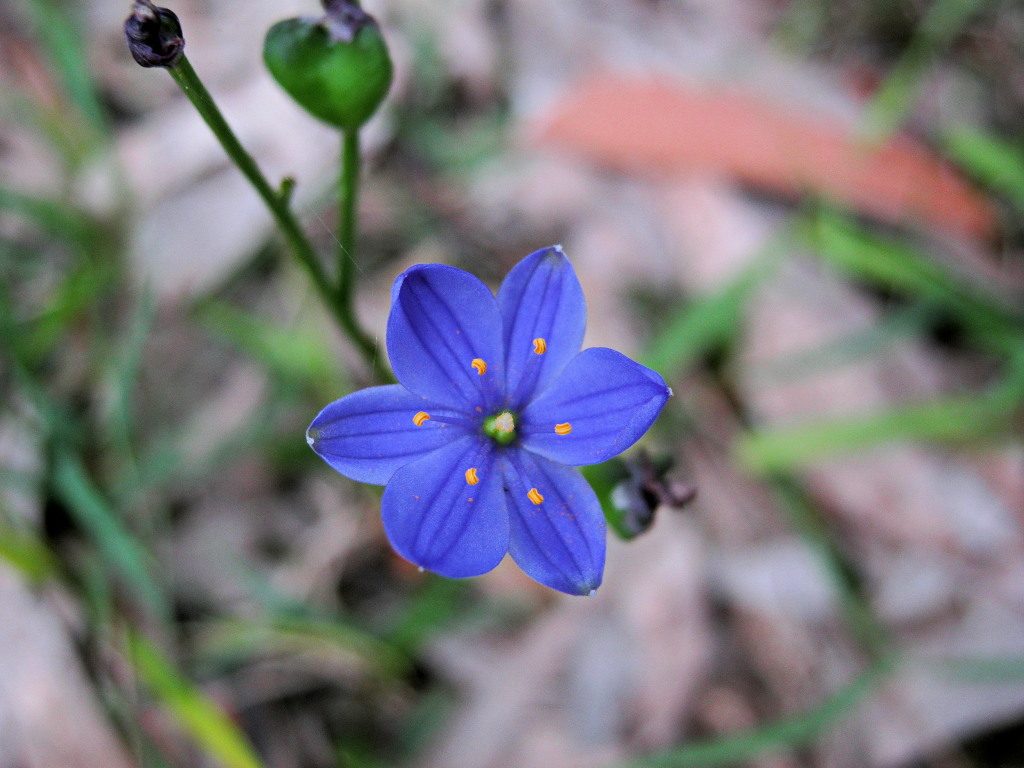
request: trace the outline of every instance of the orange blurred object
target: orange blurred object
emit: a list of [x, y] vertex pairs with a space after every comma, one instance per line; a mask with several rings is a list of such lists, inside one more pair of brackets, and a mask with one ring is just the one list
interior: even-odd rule
[[774, 106], [739, 90], [701, 90], [663, 76], [635, 77], [604, 72], [576, 84], [540, 119], [539, 140], [568, 148], [596, 162], [624, 171], [665, 173], [698, 172], [732, 176], [757, 189], [792, 196], [810, 192], [891, 223], [922, 222], [956, 235], [983, 238], [993, 234], [997, 219], [990, 203], [927, 147], [907, 137], [897, 137], [879, 148], [860, 144], [853, 130], [833, 121]]

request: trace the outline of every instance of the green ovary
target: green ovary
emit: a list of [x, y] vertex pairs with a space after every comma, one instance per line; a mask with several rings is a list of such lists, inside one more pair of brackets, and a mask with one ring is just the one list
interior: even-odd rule
[[515, 427], [515, 418], [511, 411], [504, 410], [487, 418], [486, 418], [483, 424], [483, 432], [494, 441], [502, 445], [508, 445], [516, 438]]

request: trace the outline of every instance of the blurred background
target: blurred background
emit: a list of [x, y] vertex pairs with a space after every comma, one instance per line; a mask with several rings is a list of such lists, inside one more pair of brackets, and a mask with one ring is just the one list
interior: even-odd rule
[[[570, 598], [539, 587], [507, 563], [485, 577], [457, 582], [418, 572], [391, 552], [379, 525], [379, 491], [336, 475], [306, 447], [303, 430], [322, 405], [366, 384], [365, 370], [275, 236], [269, 216], [165, 71], [136, 67], [121, 37], [128, 0], [0, 0], [0, 768], [225, 766], [229, 768], [686, 766], [998, 768], [1024, 765], [1024, 67], [1024, 4], [1002, 0], [365, 0], [384, 28], [397, 69], [391, 96], [366, 132], [357, 304], [373, 334], [383, 334], [393, 277], [415, 262], [443, 262], [469, 269], [493, 286], [528, 252], [560, 242], [576, 266], [590, 305], [586, 346], [613, 345], [659, 370], [676, 392], [663, 417], [626, 463], [593, 471], [595, 486], [636, 513], [698, 488], [690, 505], [662, 504], [651, 529], [628, 542], [610, 534], [606, 580], [594, 598]], [[320, 13], [315, 0], [177, 0], [191, 62], [270, 179], [296, 179], [295, 207], [324, 255], [332, 253], [338, 137], [285, 98], [261, 64], [262, 35], [279, 18]]]

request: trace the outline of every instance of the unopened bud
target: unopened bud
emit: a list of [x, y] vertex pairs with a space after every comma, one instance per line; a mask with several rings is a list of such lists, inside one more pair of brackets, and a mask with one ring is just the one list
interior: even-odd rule
[[360, 126], [373, 115], [388, 92], [392, 76], [392, 63], [376, 21], [356, 4], [347, 0], [323, 0], [326, 13], [321, 19], [295, 18], [278, 22], [268, 31], [264, 45], [264, 60], [271, 74], [292, 98], [315, 117], [344, 130], [352, 130]]
[[129, 50], [136, 62], [143, 67], [173, 67], [182, 56], [185, 44], [180, 24], [176, 15], [168, 9], [156, 6], [149, 0], [135, 0], [130, 16], [125, 20], [124, 31]]

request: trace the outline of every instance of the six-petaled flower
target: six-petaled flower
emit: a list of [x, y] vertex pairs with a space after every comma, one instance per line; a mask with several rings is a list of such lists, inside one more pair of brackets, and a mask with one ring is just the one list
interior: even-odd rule
[[651, 425], [672, 393], [659, 374], [606, 347], [581, 350], [586, 318], [585, 300], [577, 277], [560, 246], [531, 253], [508, 274], [496, 297], [480, 280], [463, 270], [439, 264], [417, 265], [402, 273], [394, 283], [386, 343], [398, 384], [360, 390], [325, 407], [308, 428], [307, 441], [335, 470], [357, 481], [385, 485], [381, 508], [385, 532], [397, 552], [413, 563], [448, 577], [470, 577], [492, 570], [507, 553], [533, 580], [570, 594], [590, 594], [601, 582], [605, 557], [606, 524], [597, 497], [576, 467], [605, 461], [631, 446]]

